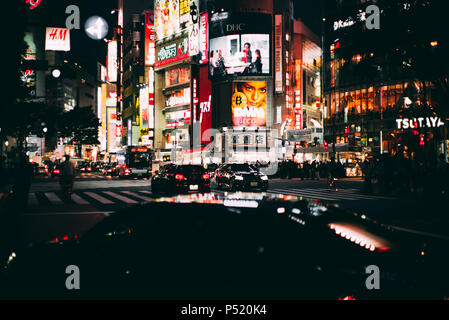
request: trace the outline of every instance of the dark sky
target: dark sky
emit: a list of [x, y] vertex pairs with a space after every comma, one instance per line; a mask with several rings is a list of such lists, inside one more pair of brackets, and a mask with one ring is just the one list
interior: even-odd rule
[[321, 33], [321, 11], [320, 4], [321, 0], [294, 0], [295, 18], [300, 18], [312, 31], [318, 35], [322, 34]]

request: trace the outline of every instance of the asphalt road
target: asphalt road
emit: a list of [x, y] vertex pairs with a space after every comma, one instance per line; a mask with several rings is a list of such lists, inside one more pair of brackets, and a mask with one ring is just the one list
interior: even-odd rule
[[[119, 180], [115, 178], [97, 176], [93, 174], [87, 174], [77, 178], [74, 187], [74, 193], [71, 200], [65, 202], [59, 194], [59, 184], [57, 179], [45, 178], [38, 178], [32, 185], [29, 196], [28, 211], [21, 219], [22, 237], [24, 243], [35, 241], [45, 241], [59, 237], [81, 235], [105, 217], [123, 207], [134, 205], [152, 198], [150, 180]], [[355, 179], [339, 180], [338, 191], [328, 191], [326, 180], [316, 181], [287, 180], [275, 179], [270, 181], [269, 193], [291, 194], [296, 196], [334, 203], [353, 211], [364, 214], [380, 222], [417, 231], [449, 236], [449, 219], [443, 215], [436, 215], [440, 210], [441, 203], [432, 203], [421, 197], [407, 195], [399, 197], [380, 195], [368, 195], [363, 193], [363, 181]]]

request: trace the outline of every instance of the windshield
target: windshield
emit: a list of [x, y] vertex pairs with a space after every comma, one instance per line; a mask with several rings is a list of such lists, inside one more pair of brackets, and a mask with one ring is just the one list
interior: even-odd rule
[[128, 161], [128, 166], [131, 168], [144, 168], [149, 167], [150, 162], [149, 161], [149, 154], [147, 153], [139, 153], [135, 152], [137, 153], [130, 153]]
[[255, 168], [254, 168], [248, 164], [233, 164], [231, 165], [230, 166], [231, 170], [235, 172], [251, 172], [256, 171]]
[[201, 174], [205, 173], [205, 169], [201, 166], [197, 166], [189, 165], [187, 166], [179, 166], [177, 169], [178, 171], [183, 173], [184, 174]]

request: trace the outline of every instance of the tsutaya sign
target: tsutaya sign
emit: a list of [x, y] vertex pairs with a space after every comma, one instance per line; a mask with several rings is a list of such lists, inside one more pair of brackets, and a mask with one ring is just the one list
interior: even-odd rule
[[444, 126], [444, 122], [438, 117], [421, 117], [419, 118], [414, 118], [410, 119], [406, 118], [400, 119], [396, 119], [397, 127], [399, 129], [408, 129], [429, 128], [437, 128], [443, 126]]

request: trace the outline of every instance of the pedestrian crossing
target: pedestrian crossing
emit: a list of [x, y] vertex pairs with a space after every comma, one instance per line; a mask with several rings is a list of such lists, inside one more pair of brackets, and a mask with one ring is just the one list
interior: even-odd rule
[[42, 205], [54, 205], [54, 206], [70, 204], [83, 205], [90, 205], [95, 206], [99, 204], [102, 205], [108, 205], [121, 204], [130, 205], [137, 204], [143, 201], [150, 201], [153, 199], [145, 195], [151, 194], [151, 191], [141, 190], [139, 191], [99, 191], [93, 192], [89, 191], [73, 193], [70, 200], [63, 199], [59, 192], [34, 192], [29, 194], [28, 205], [32, 207]]
[[[116, 191], [106, 191], [77, 191], [73, 193], [70, 200], [64, 199], [61, 197], [59, 192], [33, 192], [29, 194], [28, 205], [32, 207], [43, 205], [61, 206], [62, 205], [73, 204], [81, 206], [86, 206], [90, 205], [96, 207], [100, 206], [123, 205], [132, 205], [144, 202], [152, 201], [152, 193], [147, 190], [136, 190], [132, 191], [126, 190]], [[361, 194], [358, 189], [340, 189], [337, 191], [331, 191], [325, 188], [273, 188], [268, 190], [268, 194], [281, 194], [292, 195], [300, 197], [329, 201], [387, 200], [390, 200], [394, 198], [383, 196]]]
[[281, 188], [276, 188], [274, 189], [269, 189], [267, 193], [274, 194], [284, 194], [307, 198], [330, 201], [349, 201], [372, 200], [392, 200], [393, 198], [384, 196], [370, 195], [361, 194], [359, 189], [338, 189], [338, 191], [332, 190], [325, 188], [287, 188], [289, 189]]

